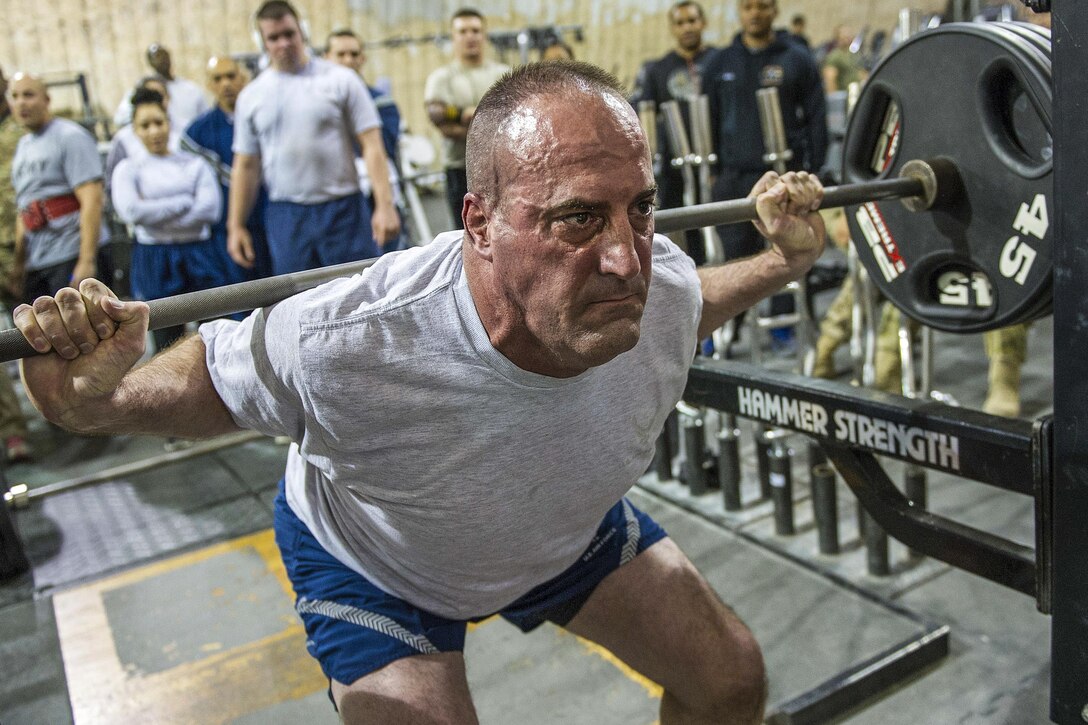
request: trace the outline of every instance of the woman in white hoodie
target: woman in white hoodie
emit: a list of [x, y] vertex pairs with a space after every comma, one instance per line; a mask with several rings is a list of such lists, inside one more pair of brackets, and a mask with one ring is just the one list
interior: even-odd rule
[[[161, 94], [153, 90], [139, 89], [133, 95], [133, 131], [147, 149], [148, 154], [123, 159], [112, 172], [111, 193], [114, 209], [124, 222], [134, 228], [135, 242], [131, 264], [131, 286], [136, 299], [149, 300], [213, 287], [226, 283], [225, 250], [219, 250], [211, 239], [210, 225], [218, 219], [222, 202], [220, 189], [212, 170], [201, 157], [170, 150], [170, 125]], [[154, 331], [156, 346], [160, 351], [183, 334], [185, 327], [179, 326]]]

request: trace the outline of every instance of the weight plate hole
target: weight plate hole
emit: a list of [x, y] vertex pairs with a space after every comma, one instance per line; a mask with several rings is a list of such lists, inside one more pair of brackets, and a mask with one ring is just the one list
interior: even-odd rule
[[1003, 59], [999, 59], [985, 69], [981, 76], [978, 97], [981, 109], [982, 131], [995, 154], [1011, 171], [1024, 178], [1037, 178], [1050, 171], [1053, 153], [1053, 145], [1047, 121], [1036, 104], [1036, 100], [1025, 88], [1018, 73]]

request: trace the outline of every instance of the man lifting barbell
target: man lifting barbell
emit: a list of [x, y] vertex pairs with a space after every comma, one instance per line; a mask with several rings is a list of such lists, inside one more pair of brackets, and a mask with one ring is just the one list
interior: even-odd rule
[[15, 310], [16, 325], [40, 354], [22, 367], [29, 396], [48, 419], [76, 431], [204, 437], [245, 427], [294, 439], [275, 516], [276, 533], [313, 652], [331, 681], [331, 693], [345, 721], [475, 722], [461, 651], [467, 622], [498, 612], [527, 631], [548, 619], [603, 645], [664, 688], [661, 722], [760, 722], [766, 694], [762, 657], [752, 635], [656, 524], [622, 497], [646, 469], [665, 418], [681, 395], [697, 340], [808, 269], [823, 250], [822, 187], [810, 174], [765, 175], [751, 192], [770, 249], [752, 258], [696, 272], [689, 256], [654, 231], [652, 166], [644, 135], [615, 78], [588, 63], [558, 62], [519, 67], [492, 88], [477, 109], [468, 140], [469, 192], [463, 203], [464, 232], [446, 232], [429, 245], [384, 257], [363, 275], [341, 279], [256, 312], [241, 323], [219, 320], [140, 367], [149, 308], [140, 302], [121, 303], [96, 280]]

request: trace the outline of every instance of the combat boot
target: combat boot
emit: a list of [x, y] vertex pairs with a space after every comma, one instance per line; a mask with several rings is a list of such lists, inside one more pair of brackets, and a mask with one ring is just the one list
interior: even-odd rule
[[1007, 417], [1019, 417], [1021, 408], [1020, 397], [1021, 368], [1026, 360], [1028, 322], [1005, 328], [986, 332], [983, 336], [985, 349], [989, 359], [988, 394], [983, 406], [984, 411], [991, 414]]
[[1021, 366], [1017, 361], [1004, 357], [995, 357], [990, 360], [989, 373], [989, 390], [983, 406], [984, 413], [1006, 417], [1019, 417], [1021, 409], [1019, 391], [1020, 393]]

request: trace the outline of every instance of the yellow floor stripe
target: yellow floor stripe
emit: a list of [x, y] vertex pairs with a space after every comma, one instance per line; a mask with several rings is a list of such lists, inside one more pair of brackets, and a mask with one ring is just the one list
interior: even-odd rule
[[285, 623], [285, 629], [275, 634], [230, 650], [217, 650], [214, 643], [208, 644], [208, 657], [149, 675], [126, 671], [118, 657], [103, 601], [105, 593], [228, 553], [249, 549], [257, 551], [288, 597], [294, 599], [270, 529], [259, 533], [137, 568], [54, 596], [54, 610], [75, 723], [146, 722], [151, 712], [157, 722], [224, 723], [288, 700], [303, 698], [327, 688], [327, 680], [305, 650], [305, 634], [300, 622]]
[[556, 628], [562, 635], [574, 636], [579, 643], [584, 649], [609, 663], [622, 673], [627, 678], [641, 686], [651, 698], [660, 699], [663, 693], [662, 687], [629, 666], [617, 657], [608, 649], [590, 640], [586, 639], [562, 629]]

